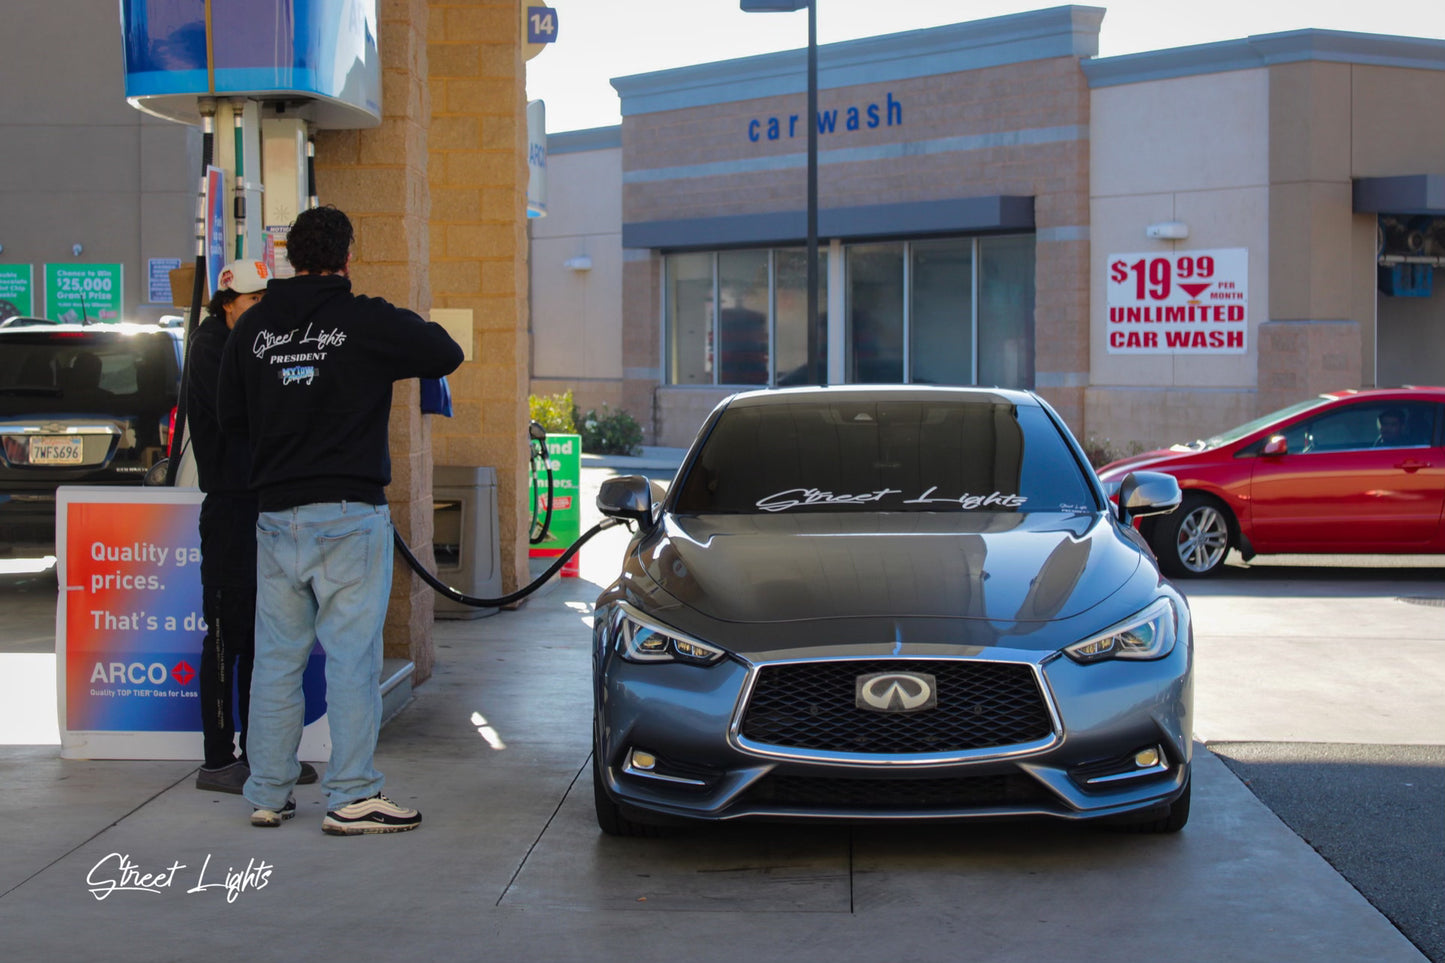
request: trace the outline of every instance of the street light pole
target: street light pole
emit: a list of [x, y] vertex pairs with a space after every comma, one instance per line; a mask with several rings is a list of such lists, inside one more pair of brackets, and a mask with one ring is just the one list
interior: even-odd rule
[[806, 307], [807, 380], [811, 383], [827, 384], [826, 362], [821, 357], [822, 338], [819, 329], [818, 253], [817, 138], [817, 73], [816, 0], [739, 0], [741, 10], [745, 12], [793, 12], [807, 7], [808, 13], [807, 82], [807, 154], [806, 279], [807, 294]]
[[809, 381], [816, 384], [827, 384], [826, 366], [819, 367], [820, 345], [818, 291], [818, 223], [817, 118], [818, 114], [817, 89], [816, 0], [808, 0], [808, 44], [807, 67], [808, 72], [807, 115], [808, 138], [807, 147], [807, 257], [806, 274], [807, 296], [807, 345]]

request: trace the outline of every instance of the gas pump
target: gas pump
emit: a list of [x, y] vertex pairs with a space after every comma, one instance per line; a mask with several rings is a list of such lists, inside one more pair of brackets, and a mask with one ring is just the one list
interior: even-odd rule
[[[258, 16], [256, 0], [217, 0], [180, 4], [167, 0], [120, 0], [127, 100], [139, 110], [202, 130], [188, 342], [223, 264], [241, 258], [262, 260], [286, 277], [285, 229], [300, 211], [315, 204], [311, 138], [314, 130], [374, 127], [380, 122], [380, 68], [376, 0], [288, 0], [286, 16]], [[198, 513], [201, 497], [186, 458], [171, 457], [165, 470], [166, 485], [135, 487], [62, 486], [57, 493], [57, 679], [62, 758], [197, 759], [201, 749], [196, 671], [205, 630], [200, 601]], [[300, 757], [324, 760], [330, 750], [324, 699], [308, 700]], [[177, 457], [185, 450], [184, 419], [179, 417], [170, 452]]]

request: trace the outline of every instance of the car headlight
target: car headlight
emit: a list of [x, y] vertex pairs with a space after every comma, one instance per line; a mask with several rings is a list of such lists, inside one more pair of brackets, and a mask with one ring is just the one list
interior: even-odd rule
[[718, 662], [727, 655], [724, 650], [678, 633], [643, 618], [629, 606], [620, 606], [617, 631], [617, 643], [619, 654], [626, 660], [640, 663], [681, 662], [700, 665], [708, 665]]
[[1136, 615], [1097, 635], [1065, 647], [1062, 651], [1076, 662], [1089, 663], [1109, 659], [1151, 660], [1161, 658], [1171, 652], [1176, 639], [1177, 615], [1173, 603], [1167, 598], [1161, 598]]

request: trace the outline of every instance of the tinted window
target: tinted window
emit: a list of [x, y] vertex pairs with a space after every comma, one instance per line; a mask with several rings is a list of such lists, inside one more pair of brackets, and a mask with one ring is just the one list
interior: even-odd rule
[[1436, 406], [1427, 404], [1402, 402], [1371, 402], [1347, 405], [1291, 427], [1284, 432], [1290, 453], [1341, 451], [1375, 448], [1401, 448], [1429, 446], [1434, 438]]
[[34, 332], [5, 338], [0, 344], [0, 411], [11, 413], [64, 410], [81, 410], [134, 413], [138, 409], [169, 407], [176, 402], [178, 367], [175, 357], [175, 341], [170, 335], [158, 333], [121, 334], [104, 332], [88, 334]]
[[1093, 493], [1060, 433], [1041, 409], [983, 402], [970, 403], [909, 399], [859, 402], [812, 402], [732, 407], [722, 413], [682, 481], [674, 511], [685, 514], [714, 513], [932, 511], [1093, 511]]

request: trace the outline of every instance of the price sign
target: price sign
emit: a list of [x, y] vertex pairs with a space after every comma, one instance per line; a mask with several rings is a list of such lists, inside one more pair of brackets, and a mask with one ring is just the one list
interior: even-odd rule
[[47, 316], [58, 321], [73, 323], [89, 321], [115, 322], [121, 319], [124, 301], [123, 294], [123, 266], [118, 264], [45, 264], [45, 301]]
[[1107, 261], [1108, 351], [1112, 354], [1244, 354], [1247, 349], [1247, 293], [1248, 249], [1221, 249], [1204, 251], [1110, 255]]

